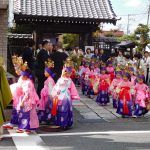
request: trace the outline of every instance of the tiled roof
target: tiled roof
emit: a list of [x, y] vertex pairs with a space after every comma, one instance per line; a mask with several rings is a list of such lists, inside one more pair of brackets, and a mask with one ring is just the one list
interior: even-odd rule
[[86, 18], [91, 19], [116, 20], [116, 16], [112, 8], [112, 6], [110, 0], [14, 0], [14, 14], [18, 14], [34, 16], [43, 16], [54, 17], [73, 18]]

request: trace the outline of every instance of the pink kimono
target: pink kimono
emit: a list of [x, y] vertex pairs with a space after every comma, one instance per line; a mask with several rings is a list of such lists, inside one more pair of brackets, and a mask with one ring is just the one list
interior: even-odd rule
[[41, 98], [39, 102], [39, 110], [45, 110], [47, 102], [48, 102], [48, 98], [50, 95], [53, 88], [55, 84], [55, 83], [52, 77], [50, 75], [44, 83], [44, 87], [41, 91]]
[[10, 86], [13, 97], [13, 107], [11, 119], [10, 124], [12, 127], [15, 123], [17, 125], [19, 129], [21, 129], [30, 130], [35, 129], [39, 127], [39, 123], [38, 118], [36, 111], [36, 107], [38, 103], [39, 99], [38, 95], [37, 94], [34, 86], [33, 81], [28, 78], [27, 79], [23, 79], [23, 77], [21, 76], [18, 81], [17, 83], [13, 84]]
[[136, 78], [137, 80], [136, 76], [132, 75], [131, 78], [131, 82], [134, 86], [136, 83]]
[[118, 84], [122, 82], [122, 81], [121, 77], [120, 79], [115, 78], [115, 80], [114, 78], [111, 84], [109, 89], [112, 95], [113, 101], [113, 107], [116, 108], [117, 108], [117, 97], [116, 88], [118, 85]]
[[106, 69], [108, 73], [109, 75], [110, 73], [110, 78], [112, 82], [115, 76], [114, 69], [114, 67], [108, 67], [110, 66], [106, 67]]
[[147, 85], [143, 83], [143, 84], [136, 83], [135, 88], [135, 104], [137, 104], [142, 107], [145, 108], [146, 106], [145, 101], [148, 97], [148, 86]]

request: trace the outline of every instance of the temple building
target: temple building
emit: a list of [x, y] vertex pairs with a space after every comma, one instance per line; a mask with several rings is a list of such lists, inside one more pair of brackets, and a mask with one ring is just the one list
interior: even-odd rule
[[85, 45], [92, 45], [92, 32], [95, 32], [100, 24], [101, 23], [111, 23], [115, 25], [117, 20], [117, 17], [112, 8], [112, 6], [110, 0], [13, 0], [13, 4], [12, 9], [14, 11], [10, 11], [10, 16], [14, 16], [12, 18], [12, 22], [15, 22], [16, 26], [21, 25], [31, 30], [34, 39], [37, 43], [41, 41], [46, 38], [47, 39], [51, 39], [51, 35], [55, 34], [56, 33], [73, 33], [81, 35], [79, 37], [79, 41], [81, 49], [82, 47], [83, 49]]

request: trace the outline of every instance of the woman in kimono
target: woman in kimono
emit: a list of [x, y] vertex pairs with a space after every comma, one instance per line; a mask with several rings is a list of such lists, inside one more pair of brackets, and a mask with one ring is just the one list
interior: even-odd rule
[[11, 101], [12, 100], [12, 96], [8, 82], [7, 77], [6, 79], [6, 74], [3, 67], [3, 59], [4, 58], [0, 57], [0, 140], [2, 140], [2, 136], [3, 132], [2, 124], [6, 121], [4, 113], [4, 110], [8, 105]]
[[52, 101], [50, 98], [50, 95], [53, 88], [55, 84], [54, 79], [53, 81], [53, 77], [56, 75], [52, 72], [52, 68], [54, 68], [54, 63], [53, 61], [49, 59], [46, 63], [45, 61], [46, 68], [45, 66], [45, 75], [47, 78], [47, 79], [44, 83], [44, 87], [41, 91], [41, 98], [39, 102], [38, 113], [39, 120], [40, 122], [44, 121], [48, 123], [51, 119], [52, 115], [51, 117]]
[[123, 81], [119, 84], [118, 85], [116, 89], [116, 92], [118, 96], [119, 102], [118, 100], [117, 113], [121, 115], [123, 116], [121, 117], [128, 117], [132, 116], [133, 100], [134, 91], [134, 87], [132, 83], [130, 81], [130, 74], [128, 70], [128, 73], [126, 69], [126, 72], [123, 73]]
[[[17, 83], [13, 86], [11, 88], [12, 93], [14, 102], [13, 106], [15, 106], [12, 112], [12, 117], [11, 122], [16, 121], [18, 127], [17, 132], [20, 133], [26, 132], [29, 133], [33, 130], [37, 129], [39, 126], [38, 115], [37, 117], [36, 111], [36, 107], [38, 103], [39, 99], [37, 94], [32, 80], [31, 71], [28, 67], [27, 62], [23, 63], [23, 61], [20, 57], [20, 75], [21, 75]], [[13, 129], [14, 124], [12, 123], [2, 126], [4, 127], [2, 128], [9, 129]], [[14, 112], [15, 109], [15, 114]]]
[[77, 91], [75, 86], [73, 82], [70, 77], [72, 70], [72, 66], [71, 62], [67, 62], [66, 61], [65, 66], [62, 71], [62, 75], [57, 82], [53, 89], [51, 93], [52, 99], [53, 97], [53, 102], [52, 115], [56, 116], [56, 122], [55, 120], [56, 125], [60, 127], [60, 128], [67, 129], [67, 128], [72, 126], [73, 122], [72, 102], [72, 100], [79, 100], [80, 98]]

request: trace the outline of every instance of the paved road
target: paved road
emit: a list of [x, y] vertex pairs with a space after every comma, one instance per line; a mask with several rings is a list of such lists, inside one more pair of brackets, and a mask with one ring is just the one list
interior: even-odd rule
[[81, 95], [81, 102], [74, 102], [74, 124], [71, 130], [65, 131], [58, 131], [54, 129], [50, 129], [49, 127], [43, 125], [37, 132], [31, 135], [23, 134], [16, 134], [14, 130], [9, 131], [5, 131], [5, 138], [0, 144], [0, 149], [11, 150], [25, 150], [23, 149], [30, 150], [28, 149], [37, 150], [111, 150], [150, 150], [150, 120], [149, 113], [146, 117], [137, 119], [131, 118], [127, 119], [123, 119], [118, 116], [115, 112], [111, 105], [105, 106], [107, 107], [102, 107], [97, 105], [94, 100], [89, 99]]

